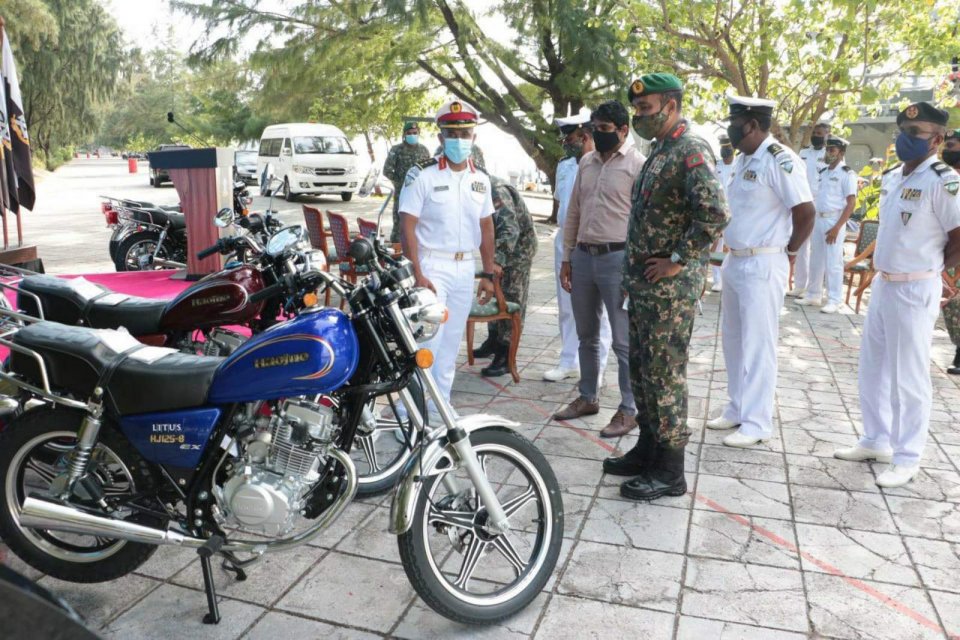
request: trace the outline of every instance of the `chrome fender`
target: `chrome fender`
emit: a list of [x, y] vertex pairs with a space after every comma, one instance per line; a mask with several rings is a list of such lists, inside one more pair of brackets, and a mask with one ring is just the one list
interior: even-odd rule
[[[448, 458], [449, 464], [441, 466], [439, 471], [446, 471], [457, 464], [457, 455], [455, 450], [449, 443], [445, 434], [429, 442], [425, 447], [417, 449], [406, 463], [401, 473], [391, 505], [389, 532], [398, 536], [408, 531], [413, 523], [415, 505], [423, 485], [423, 478], [420, 474], [422, 468], [430, 476], [430, 470], [434, 470], [444, 457]], [[488, 414], [475, 414], [458, 418], [457, 425], [468, 433], [484, 428], [497, 426], [516, 428], [521, 424], [499, 416]]]

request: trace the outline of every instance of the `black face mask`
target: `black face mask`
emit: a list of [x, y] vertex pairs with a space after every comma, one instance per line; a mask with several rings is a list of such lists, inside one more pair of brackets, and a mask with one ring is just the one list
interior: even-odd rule
[[825, 140], [824, 136], [811, 136], [810, 140], [813, 147], [818, 149], [823, 146]]
[[610, 132], [594, 131], [592, 134], [597, 151], [601, 153], [609, 152], [616, 148], [620, 141], [619, 134], [615, 131]]
[[948, 165], [955, 168], [960, 164], [960, 150], [943, 150], [942, 155], [943, 161]]
[[731, 124], [731, 125], [727, 127], [727, 135], [733, 148], [738, 149], [745, 136], [742, 126], [735, 126]]

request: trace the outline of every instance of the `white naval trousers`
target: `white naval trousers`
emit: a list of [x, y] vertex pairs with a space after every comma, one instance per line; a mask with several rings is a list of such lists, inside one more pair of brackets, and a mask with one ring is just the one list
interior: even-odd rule
[[828, 303], [840, 305], [842, 297], [843, 263], [843, 245], [845, 234], [845, 229], [839, 234], [836, 242], [832, 245], [826, 243], [826, 233], [839, 221], [840, 212], [822, 217], [818, 214], [810, 241], [811, 247], [806, 298], [815, 300], [819, 300], [822, 296], [824, 279], [826, 286]]
[[[561, 228], [555, 236], [554, 248], [555, 252], [555, 267], [558, 313], [558, 320], [561, 343], [561, 349], [559, 363], [559, 368], [579, 370], [579, 342], [569, 293], [562, 288], [559, 277], [563, 254], [562, 238], [563, 233]], [[600, 339], [600, 385], [607, 364], [607, 360], [612, 341], [610, 324], [604, 307], [601, 320]]]
[[805, 289], [808, 287], [809, 273], [809, 268], [811, 256], [811, 242], [809, 236], [800, 247], [795, 260], [793, 278], [793, 289]]
[[[712, 266], [712, 278], [713, 284], [722, 286], [722, 266]], [[718, 252], [722, 252], [724, 248], [724, 241], [722, 235], [716, 242], [715, 248], [712, 250]]]
[[910, 282], [889, 282], [878, 276], [873, 280], [871, 296], [860, 347], [859, 370], [860, 405], [863, 416], [864, 435], [859, 442], [862, 447], [879, 450], [893, 449], [893, 464], [914, 465], [919, 463], [926, 440], [932, 403], [932, 390], [929, 369], [933, 330], [940, 310], [939, 303], [942, 287], [940, 277]]
[[777, 381], [777, 347], [779, 328], [779, 319], [789, 275], [789, 262], [785, 253], [738, 257], [728, 254], [723, 267], [723, 287], [721, 295], [721, 319], [722, 345], [728, 380], [728, 402], [722, 414], [724, 418], [740, 423], [740, 432], [747, 436], [767, 438], [771, 436], [775, 392]]
[[440, 302], [444, 303], [448, 310], [448, 320], [442, 325], [434, 338], [423, 344], [424, 348], [432, 349], [434, 360], [431, 370], [445, 399], [449, 402], [456, 369], [457, 357], [474, 296], [475, 264], [473, 259], [455, 260], [426, 255], [420, 258], [420, 266], [423, 273], [433, 284]]

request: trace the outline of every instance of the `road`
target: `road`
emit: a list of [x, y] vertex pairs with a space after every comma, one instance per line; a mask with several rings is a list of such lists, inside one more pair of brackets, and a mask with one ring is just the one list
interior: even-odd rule
[[[41, 180], [37, 186], [37, 204], [34, 211], [23, 213], [24, 236], [27, 244], [36, 244], [47, 272], [56, 274], [113, 271], [113, 266], [106, 251], [111, 231], [105, 225], [100, 206], [102, 195], [149, 201], [159, 204], [175, 204], [179, 199], [172, 183], [158, 188], [149, 187], [147, 163], [140, 161], [138, 174], [129, 174], [126, 160], [111, 158], [74, 160]], [[284, 223], [295, 224], [302, 222], [301, 204], [309, 204], [347, 214], [351, 219], [360, 216], [374, 218], [384, 202], [382, 197], [355, 198], [350, 202], [342, 202], [340, 197], [302, 197], [292, 204], [278, 198], [271, 201], [254, 193], [259, 190], [253, 185], [250, 192], [254, 197], [252, 211], [264, 211], [270, 204]], [[550, 200], [542, 197], [527, 197], [528, 205], [533, 215], [547, 217], [550, 212]], [[389, 210], [384, 217], [384, 227], [389, 228], [391, 222]]]

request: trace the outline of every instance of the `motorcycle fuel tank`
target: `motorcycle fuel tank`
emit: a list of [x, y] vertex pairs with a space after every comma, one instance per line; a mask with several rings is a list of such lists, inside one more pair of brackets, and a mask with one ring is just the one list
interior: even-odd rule
[[176, 331], [186, 331], [230, 324], [242, 324], [257, 318], [263, 307], [263, 302], [252, 304], [248, 302], [249, 296], [263, 289], [265, 285], [262, 275], [257, 269], [248, 265], [243, 266], [209, 275], [185, 290], [168, 304], [163, 314], [161, 330], [165, 332]]
[[218, 370], [208, 395], [208, 403], [215, 404], [256, 401], [331, 392], [344, 384], [355, 371], [359, 357], [358, 339], [350, 320], [343, 312], [328, 307], [305, 313], [287, 322], [276, 325], [252, 338], [225, 360]]
[[189, 468], [197, 465], [221, 414], [221, 409], [209, 407], [194, 409], [123, 416], [120, 421], [121, 430], [146, 460], [158, 464]]

